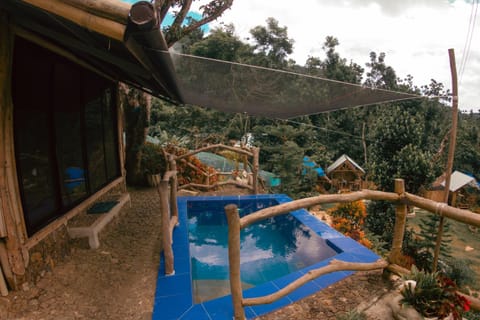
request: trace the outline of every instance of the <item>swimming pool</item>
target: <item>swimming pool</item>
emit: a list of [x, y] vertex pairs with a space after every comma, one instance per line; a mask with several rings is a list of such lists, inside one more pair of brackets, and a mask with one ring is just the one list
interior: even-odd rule
[[[179, 197], [178, 201], [180, 226], [174, 230], [175, 275], [165, 277], [162, 259], [157, 282], [154, 310], [152, 319], [232, 319], [233, 313], [228, 281], [228, 259], [226, 219], [223, 209], [226, 204], [234, 203], [240, 208], [239, 213], [243, 215], [265, 207], [292, 201], [286, 195], [256, 195], [252, 196], [196, 197]], [[241, 274], [244, 285], [244, 297], [257, 297], [274, 292], [313, 269], [326, 265], [333, 258], [346, 261], [359, 262], [375, 262], [379, 257], [369, 250], [331, 228], [302, 209], [270, 219], [265, 223], [250, 226], [242, 232]], [[351, 272], [335, 272], [318, 278], [272, 304], [245, 308], [246, 317], [252, 318], [279, 308], [312, 294], [333, 283], [351, 274]]]

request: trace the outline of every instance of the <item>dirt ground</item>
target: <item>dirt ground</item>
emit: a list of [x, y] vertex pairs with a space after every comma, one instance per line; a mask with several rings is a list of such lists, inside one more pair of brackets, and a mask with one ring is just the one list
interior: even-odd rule
[[[161, 246], [159, 199], [155, 189], [130, 190], [132, 205], [124, 208], [117, 222], [100, 237], [101, 246], [98, 250], [76, 247], [66, 261], [59, 264], [50, 272], [46, 272], [36, 286], [25, 286], [22, 291], [12, 292], [6, 297], [0, 297], [0, 319], [30, 320], [53, 319], [69, 320], [80, 319], [123, 319], [142, 320], [151, 319]], [[389, 290], [389, 283], [384, 282], [380, 272], [369, 272], [356, 274], [314, 295], [273, 313], [259, 318], [264, 320], [277, 319], [334, 319], [339, 315], [357, 307], [365, 308], [372, 304]], [[219, 194], [219, 192], [211, 192], [208, 194]], [[228, 190], [221, 194], [232, 192]]]

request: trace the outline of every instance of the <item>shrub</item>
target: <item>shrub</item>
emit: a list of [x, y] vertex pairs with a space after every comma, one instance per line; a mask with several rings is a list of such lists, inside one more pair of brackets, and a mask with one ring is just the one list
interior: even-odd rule
[[164, 174], [166, 170], [166, 162], [161, 146], [148, 142], [143, 146], [142, 151], [141, 164], [141, 168], [144, 174]]
[[441, 275], [437, 272], [433, 273], [427, 273], [419, 270], [413, 267], [412, 272], [409, 276], [405, 277], [406, 280], [413, 280], [417, 283], [415, 286], [409, 283], [401, 290], [402, 297], [401, 304], [410, 305], [418, 311], [423, 317], [437, 317], [442, 319], [451, 314], [454, 320], [461, 320], [463, 313], [470, 310], [470, 302], [465, 298], [457, 293], [458, 288], [455, 283], [450, 279]]
[[354, 202], [337, 204], [336, 206], [328, 210], [328, 212], [332, 217], [332, 226], [337, 230], [348, 236], [369, 248], [372, 246], [371, 242], [366, 238], [363, 228], [366, 216], [366, 208], [363, 201], [356, 201]]

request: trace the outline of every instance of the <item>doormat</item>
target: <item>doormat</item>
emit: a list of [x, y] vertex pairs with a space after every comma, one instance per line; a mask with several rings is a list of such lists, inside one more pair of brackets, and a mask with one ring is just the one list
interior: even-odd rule
[[87, 210], [87, 213], [90, 214], [97, 214], [109, 212], [115, 205], [119, 203], [118, 201], [108, 201], [106, 202], [99, 202], [95, 204]]

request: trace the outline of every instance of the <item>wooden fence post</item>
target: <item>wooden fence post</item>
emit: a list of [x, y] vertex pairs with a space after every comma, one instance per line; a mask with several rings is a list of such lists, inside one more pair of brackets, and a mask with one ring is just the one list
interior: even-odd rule
[[[455, 152], [457, 131], [458, 113], [458, 83], [454, 49], [448, 49], [451, 72], [452, 84], [452, 125], [450, 135], [447, 164], [445, 172], [445, 186], [444, 201], [447, 205], [448, 203], [449, 192]], [[435, 272], [437, 268], [444, 228], [444, 218], [442, 214], [440, 218], [434, 254], [432, 270]]]
[[[402, 254], [402, 244], [404, 236], [405, 231], [406, 219], [406, 214], [407, 208], [404, 203], [398, 203], [396, 206], [396, 217], [395, 222], [393, 239], [392, 248], [389, 257], [389, 263], [398, 263], [398, 259]], [[405, 194], [405, 187], [403, 179], [395, 179], [394, 191], [399, 195]]]
[[258, 194], [259, 192], [258, 187], [258, 183], [259, 163], [259, 149], [260, 148], [256, 147], [252, 149], [253, 157], [253, 161], [252, 159], [253, 164], [252, 173], [252, 182], [253, 192], [254, 194]]
[[233, 204], [225, 205], [225, 210], [228, 222], [228, 248], [229, 260], [230, 280], [230, 284], [234, 314], [234, 320], [245, 320], [245, 315], [242, 302], [243, 298], [240, 274], [240, 219], [237, 206]]
[[165, 269], [165, 275], [174, 275], [174, 259], [172, 247], [172, 243], [170, 231], [170, 216], [168, 200], [168, 181], [163, 180], [159, 182], [158, 190], [157, 188], [160, 198], [160, 203], [162, 226], [162, 240], [164, 257]]
[[177, 217], [178, 220], [178, 215], [177, 194], [178, 186], [177, 169], [176, 162], [173, 156], [170, 156], [170, 165], [171, 169], [170, 170], [175, 172], [175, 173], [172, 179], [171, 185], [170, 195], [170, 199], [171, 215]]

